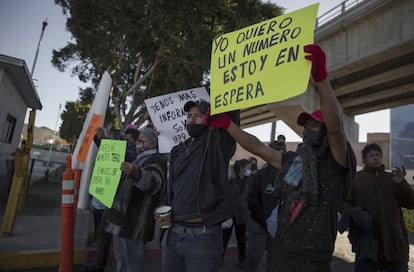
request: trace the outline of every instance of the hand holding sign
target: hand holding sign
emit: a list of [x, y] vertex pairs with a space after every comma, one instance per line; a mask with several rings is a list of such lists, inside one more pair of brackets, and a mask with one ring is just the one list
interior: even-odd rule
[[136, 165], [132, 163], [127, 162], [123, 162], [121, 165], [120, 170], [124, 173], [128, 175], [129, 175], [135, 179], [139, 178], [139, 177], [141, 174], [140, 168]]
[[306, 53], [310, 53], [312, 55], [307, 55], [304, 57], [308, 60], [312, 61], [312, 65], [311, 72], [313, 79], [317, 82], [323, 81], [327, 77], [326, 64], [326, 57], [325, 52], [319, 47], [320, 46], [315, 44], [305, 45], [304, 50]]
[[120, 179], [122, 173], [120, 172], [121, 158], [125, 158], [126, 148], [126, 141], [103, 139], [101, 143], [95, 160], [95, 164], [89, 186], [89, 193], [102, 202], [106, 207], [110, 208], [112, 204]]
[[314, 28], [319, 4], [315, 4], [305, 8], [286, 14], [219, 36], [213, 40], [212, 47], [210, 86], [210, 101], [212, 114], [231, 111], [285, 100], [305, 92], [309, 83], [309, 73], [311, 69], [311, 65], [304, 57], [305, 52], [303, 50], [304, 45], [313, 43]]
[[217, 114], [219, 115], [210, 116], [210, 109], [209, 109], [206, 114], [206, 117], [207, 125], [214, 128], [222, 128], [227, 130], [230, 125], [232, 121], [230, 117], [225, 113]]

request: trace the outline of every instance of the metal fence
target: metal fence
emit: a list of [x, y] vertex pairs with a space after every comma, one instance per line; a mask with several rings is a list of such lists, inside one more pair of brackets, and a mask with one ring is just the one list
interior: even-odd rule
[[317, 28], [325, 24], [335, 18], [341, 15], [352, 8], [353, 8], [358, 5], [362, 2], [364, 2], [367, 0], [346, 0], [325, 13], [317, 18], [316, 24], [316, 28]]
[[65, 164], [68, 153], [59, 151], [53, 151], [42, 149], [32, 148], [31, 155], [31, 159], [33, 159], [37, 161], [41, 161], [45, 163], [49, 162], [50, 163], [54, 163]]

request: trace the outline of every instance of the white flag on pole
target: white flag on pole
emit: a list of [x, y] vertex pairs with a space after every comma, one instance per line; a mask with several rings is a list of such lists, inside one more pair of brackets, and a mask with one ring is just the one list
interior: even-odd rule
[[110, 91], [112, 83], [112, 79], [109, 73], [105, 71], [99, 84], [94, 100], [83, 125], [83, 128], [76, 145], [72, 157], [72, 169], [82, 169], [82, 172], [80, 184], [79, 195], [77, 207], [80, 209], [85, 209], [88, 207], [89, 195], [88, 191], [89, 187], [90, 179], [93, 169], [93, 163], [98, 149], [95, 144], [92, 143], [93, 136], [95, 135], [95, 129], [103, 124], [107, 108]]

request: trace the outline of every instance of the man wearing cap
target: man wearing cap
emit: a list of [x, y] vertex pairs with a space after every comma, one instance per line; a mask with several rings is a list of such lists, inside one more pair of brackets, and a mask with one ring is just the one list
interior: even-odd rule
[[275, 184], [275, 195], [279, 200], [276, 234], [274, 240], [272, 250], [272, 272], [320, 272], [329, 271], [337, 232], [337, 221], [338, 203], [346, 197], [349, 190], [349, 184], [355, 172], [355, 156], [350, 145], [346, 140], [342, 120], [342, 110], [327, 78], [325, 52], [317, 45], [312, 44], [304, 47], [305, 53], [310, 53], [304, 57], [312, 62], [311, 74], [319, 97], [320, 109], [310, 113], [303, 113], [298, 116], [297, 124], [304, 127], [303, 140], [296, 153], [282, 153], [269, 147], [261, 142], [255, 136], [243, 131], [224, 114], [209, 117], [208, 126], [224, 128], [245, 149], [259, 156], [274, 167], [281, 169]]
[[[187, 114], [186, 125], [190, 138], [174, 147], [170, 152], [169, 177], [162, 203], [172, 207], [172, 226], [168, 229], [164, 229], [161, 240], [162, 250], [162, 264], [164, 272], [187, 271], [218, 271], [222, 256], [223, 248], [221, 222], [235, 216], [231, 193], [231, 188], [228, 178], [228, 168], [229, 162], [236, 149], [236, 144], [233, 138], [223, 129], [209, 128], [206, 123], [210, 106], [207, 101], [188, 101], [184, 106], [184, 110]], [[228, 113], [229, 118], [238, 125], [239, 122], [239, 111]], [[155, 215], [157, 222], [162, 226], [162, 218]]]
[[139, 131], [137, 150], [137, 157], [132, 163], [124, 161], [121, 165], [122, 176], [111, 208], [104, 213], [105, 230], [113, 234], [113, 250], [116, 261], [116, 271], [144, 271], [144, 251], [145, 243], [153, 239], [155, 223], [153, 216], [153, 212], [160, 200], [160, 191], [163, 185], [166, 181], [167, 167], [167, 161], [164, 156], [158, 154], [157, 146], [157, 137], [153, 129], [149, 127], [145, 127]]

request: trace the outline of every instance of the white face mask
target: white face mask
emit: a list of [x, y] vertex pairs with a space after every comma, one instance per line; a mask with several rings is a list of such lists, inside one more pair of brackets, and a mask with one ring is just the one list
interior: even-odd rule
[[251, 171], [252, 170], [249, 169], [245, 170], [244, 175], [245, 176], [250, 176], [251, 175]]

